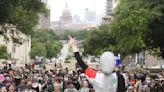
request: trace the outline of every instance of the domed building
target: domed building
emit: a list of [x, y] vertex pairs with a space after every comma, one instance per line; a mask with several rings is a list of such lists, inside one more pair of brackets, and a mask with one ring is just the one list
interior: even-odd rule
[[68, 4], [66, 4], [66, 8], [64, 9], [61, 17], [60, 16], [61, 23], [64, 27], [65, 26], [73, 23], [73, 20], [71, 12], [68, 8]]
[[[97, 26], [96, 24], [91, 24], [93, 23], [87, 24], [89, 23], [79, 22], [80, 23], [76, 22], [74, 21], [76, 21], [75, 18], [74, 19], [70, 10], [69, 8], [68, 10], [68, 4], [66, 4], [66, 6], [62, 13], [61, 18], [60, 16], [60, 21], [56, 21], [52, 24], [52, 28], [57, 31], [64, 31], [68, 30], [71, 31], [85, 29]], [[80, 21], [80, 17], [76, 16], [76, 19], [79, 21]]]

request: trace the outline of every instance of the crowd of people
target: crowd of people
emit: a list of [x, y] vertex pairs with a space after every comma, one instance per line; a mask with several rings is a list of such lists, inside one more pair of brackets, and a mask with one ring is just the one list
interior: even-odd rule
[[32, 66], [29, 65], [24, 68], [20, 67], [22, 68], [13, 69], [11, 65], [7, 66], [9, 67], [4, 67], [4, 69], [0, 71], [0, 92], [78, 92], [91, 92], [93, 91], [93, 87], [92, 86], [84, 75], [81, 70], [76, 71], [68, 70], [68, 68], [64, 69], [60, 69], [52, 70], [47, 71], [46, 69], [36, 70], [33, 69]]
[[55, 68], [51, 70], [47, 70], [45, 66], [40, 69], [39, 70], [34, 68], [35, 64], [29, 65], [26, 64], [25, 67], [12, 67], [15, 65], [7, 64], [6, 65], [1, 71], [0, 69], [0, 92], [164, 92], [164, 71], [163, 73], [159, 73], [155, 75], [151, 75], [151, 73], [140, 71], [140, 72], [135, 70], [129, 69], [131, 67], [119, 66], [115, 66], [115, 61], [114, 54], [111, 52], [105, 52], [101, 55], [100, 60], [100, 71], [98, 68], [97, 70], [90, 67], [84, 62], [80, 54], [79, 53], [77, 45], [75, 39], [69, 36], [70, 40], [70, 45], [72, 48], [76, 59], [78, 63], [81, 68], [74, 70], [70, 70], [67, 68]]
[[142, 71], [138, 71], [134, 70], [129, 72], [130, 71], [123, 71], [123, 73], [122, 73], [124, 77], [125, 81], [126, 88], [127, 92], [164, 92], [164, 74], [162, 71], [160, 74], [160, 72], [157, 74], [153, 74], [149, 72], [143, 72], [144, 70], [143, 68]]
[[[49, 70], [49, 71], [44, 68], [45, 69], [38, 70], [34, 70], [31, 65], [26, 65], [26, 67], [24, 68], [19, 68], [13, 69], [11, 65], [7, 66], [9, 67], [5, 66], [3, 70], [0, 71], [0, 92], [95, 92], [95, 91], [89, 79], [80, 69], [76, 71], [68, 70], [68, 68], [64, 69]], [[126, 68], [118, 69], [118, 68], [114, 71], [120, 73], [124, 76], [125, 82], [126, 91], [129, 92], [164, 92], [164, 73], [159, 73], [159, 74], [155, 76], [151, 76], [150, 74], [135, 72], [136, 71], [130, 72], [128, 72]]]

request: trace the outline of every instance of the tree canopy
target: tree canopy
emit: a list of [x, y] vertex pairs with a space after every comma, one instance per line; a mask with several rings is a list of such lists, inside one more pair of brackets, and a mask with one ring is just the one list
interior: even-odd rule
[[37, 41], [36, 43], [35, 41], [35, 45], [33, 42], [30, 54], [31, 58], [33, 59], [37, 56], [42, 57], [46, 57], [47, 56], [47, 52], [46, 49], [45, 44]]
[[0, 59], [9, 59], [10, 56], [7, 52], [7, 47], [5, 46], [0, 46]]
[[90, 55], [99, 55], [103, 52], [108, 50], [113, 51], [114, 51], [114, 50], [113, 46], [117, 43], [114, 42], [116, 42], [114, 37], [111, 35], [111, 31], [109, 29], [109, 25], [103, 25], [101, 26], [97, 29], [90, 31], [90, 32], [83, 42], [84, 51], [83, 54], [85, 55], [89, 54]]
[[151, 0], [120, 0], [118, 6], [114, 12], [113, 17], [113, 19], [109, 25], [101, 25], [97, 30], [90, 33], [90, 38], [89, 35], [86, 39], [86, 43], [84, 40], [84, 53], [86, 53], [94, 55], [101, 54], [103, 51], [108, 50], [112, 51], [116, 54], [120, 53], [122, 57], [123, 56], [130, 55], [143, 51], [148, 50], [156, 55], [160, 55], [164, 58], [164, 30], [164, 0], [155, 0], [157, 1]]
[[[150, 44], [152, 40], [155, 39], [159, 41], [157, 38], [153, 37], [153, 39], [149, 39], [151, 35], [158, 34], [158, 29], [155, 27], [150, 26], [151, 23], [159, 24], [154, 21], [155, 20], [162, 20], [158, 18], [163, 15], [162, 14], [161, 9], [163, 6], [158, 5], [161, 4], [156, 2], [160, 1], [164, 1], [163, 0], [159, 0], [155, 1], [151, 0], [121, 0], [119, 5], [116, 10], [111, 25], [112, 34], [115, 36], [117, 44], [116, 47], [120, 52], [126, 55], [132, 54], [135, 53], [149, 49], [149, 47], [152, 47], [152, 45]], [[159, 46], [160, 45], [156, 43], [156, 45], [157, 45]], [[163, 33], [162, 31], [159, 33]], [[154, 32], [151, 31], [154, 30]], [[162, 37], [159, 35], [158, 35], [158, 36]], [[159, 27], [160, 28], [163, 26]]]
[[3, 28], [7, 26], [12, 26], [16, 27], [19, 31], [23, 31], [22, 32], [27, 34], [31, 34], [31, 33], [38, 22], [40, 12], [41, 13], [42, 13], [46, 14], [47, 10], [46, 5], [42, 0], [1, 0], [0, 3], [0, 26]]
[[164, 41], [163, 43], [164, 39], [164, 25], [163, 27], [164, 23], [164, 0], [157, 0], [154, 5], [157, 6], [158, 4], [160, 11], [161, 15], [158, 17], [157, 17], [151, 21], [149, 25], [150, 29], [150, 33], [149, 31], [147, 39], [145, 42], [150, 50], [153, 51], [152, 54], [157, 54], [155, 55], [162, 56], [164, 59]]
[[53, 30], [46, 29], [42, 30], [39, 30], [35, 32], [34, 33], [32, 36], [32, 49], [30, 54], [31, 58], [33, 58], [34, 60], [35, 56], [39, 56], [48, 58], [52, 58], [57, 56], [57, 55], [60, 51], [62, 47], [62, 44], [59, 42], [58, 37]]
[[61, 33], [58, 33], [59, 39], [62, 40], [67, 40], [68, 39], [68, 35], [72, 36], [79, 40], [82, 40], [88, 35], [89, 31], [85, 30], [69, 31], [67, 30]]

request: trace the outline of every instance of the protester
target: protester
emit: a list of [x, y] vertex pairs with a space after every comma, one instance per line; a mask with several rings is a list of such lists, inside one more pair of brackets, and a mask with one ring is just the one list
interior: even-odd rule
[[67, 83], [67, 88], [63, 91], [66, 92], [77, 92], [77, 91], [74, 87], [72, 82], [71, 81]]
[[85, 64], [81, 57], [79, 53], [78, 47], [75, 39], [69, 36], [69, 43], [74, 53], [76, 59], [80, 66], [84, 72], [89, 78], [93, 80], [93, 82], [92, 83], [96, 91], [97, 92], [125, 92], [125, 81], [123, 77], [123, 75], [122, 75], [116, 71], [117, 72], [113, 72], [116, 62], [115, 61], [115, 57], [113, 53], [108, 51], [103, 53], [100, 58], [100, 62], [101, 70], [102, 71], [98, 72], [93, 69], [88, 67], [89, 66]]
[[[88, 67], [83, 61], [83, 64], [81, 61], [80, 66], [83, 65], [81, 70], [81, 68], [80, 68], [73, 70], [68, 69], [70, 68], [63, 68], [60, 64], [60, 67], [54, 67], [58, 69], [48, 70], [46, 69], [48, 68], [42, 68], [39, 70], [34, 69], [33, 65], [28, 64], [24, 65], [27, 67], [23, 67], [19, 68], [20, 67], [13, 68], [14, 65], [10, 64], [9, 66], [6, 62], [6, 66], [4, 66], [3, 70], [0, 70], [0, 92], [159, 92], [164, 92], [164, 72], [159, 73], [154, 75], [149, 74], [151, 73], [144, 72], [140, 72], [136, 70], [128, 69], [129, 67], [123, 66], [115, 68], [110, 70], [111, 72], [109, 73], [113, 74], [114, 72], [114, 78], [113, 75], [108, 79], [101, 82], [101, 78], [96, 75], [102, 74], [103, 76], [104, 72], [97, 69], [93, 69]], [[95, 89], [96, 83], [94, 83], [95, 76], [98, 78], [95, 82], [104, 83], [111, 83], [110, 78], [113, 78], [112, 82], [117, 84], [117, 88], [116, 91], [113, 91], [113, 89], [105, 91], [102, 90], [98, 91]], [[86, 69], [89, 69], [90, 72], [91, 70], [93, 74], [89, 75], [91, 74], [85, 72]], [[97, 86], [101, 86], [102, 88], [106, 87], [110, 87], [109, 85], [102, 86], [101, 84]], [[81, 57], [78, 56], [78, 60], [77, 60], [79, 63], [79, 59], [82, 60]], [[75, 53], [75, 57], [80, 54], [79, 53]]]
[[81, 87], [79, 91], [80, 92], [89, 92], [90, 88], [89, 90], [89, 84], [87, 80], [84, 80], [82, 83]]

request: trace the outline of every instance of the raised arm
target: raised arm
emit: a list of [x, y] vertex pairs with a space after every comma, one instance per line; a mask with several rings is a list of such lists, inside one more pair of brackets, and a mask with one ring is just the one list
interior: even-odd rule
[[78, 63], [84, 72], [87, 68], [89, 67], [84, 63], [84, 61], [82, 59], [82, 58], [79, 53], [79, 51], [75, 38], [73, 38], [69, 36], [69, 45], [71, 46], [72, 50], [74, 53], [74, 55]]
[[94, 78], [96, 75], [96, 71], [88, 67], [88, 65], [84, 63], [83, 59], [82, 58], [79, 53], [79, 51], [75, 38], [73, 38], [69, 36], [69, 45], [71, 46], [72, 50], [74, 53], [76, 59], [78, 63], [84, 72], [88, 77], [90, 77]]

